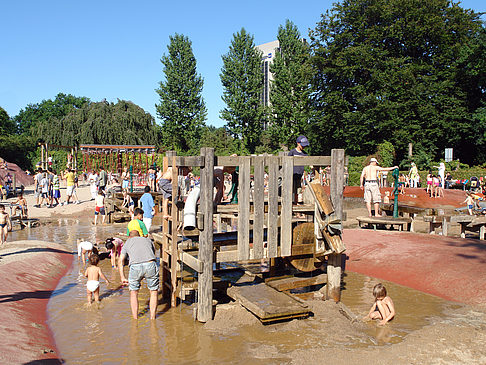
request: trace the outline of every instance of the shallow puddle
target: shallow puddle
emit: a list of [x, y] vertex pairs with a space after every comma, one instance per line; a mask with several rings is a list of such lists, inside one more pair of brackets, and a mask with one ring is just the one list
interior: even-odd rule
[[[62, 278], [48, 305], [48, 321], [62, 358], [69, 364], [99, 363], [112, 364], [187, 364], [191, 363], [212, 364], [226, 363], [241, 364], [283, 364], [292, 362], [287, 355], [294, 350], [325, 346], [365, 347], [398, 343], [408, 334], [428, 324], [443, 313], [445, 309], [457, 306], [442, 299], [388, 282], [383, 282], [396, 307], [397, 317], [386, 327], [379, 327], [374, 323], [360, 324], [351, 328], [350, 333], [324, 337], [326, 323], [333, 326], [349, 322], [340, 318], [328, 322], [320, 320], [317, 315], [308, 319], [263, 326], [257, 321], [240, 323], [229, 314], [225, 328], [211, 329], [193, 320], [192, 307], [184, 304], [169, 310], [164, 303], [160, 305], [157, 321], [150, 321], [146, 312], [148, 308], [148, 290], [142, 286], [139, 298], [141, 316], [138, 321], [132, 320], [130, 314], [128, 289], [120, 287], [119, 276], [116, 270], [111, 268], [109, 260], [102, 260], [100, 266], [111, 283], [101, 285], [101, 305], [89, 308], [86, 304], [86, 281], [76, 260], [66, 276]], [[99, 242], [114, 233], [123, 231], [125, 225], [92, 227], [87, 219], [55, 219], [40, 227], [13, 232], [9, 240], [38, 239], [65, 244], [75, 252], [77, 238]], [[366, 315], [373, 301], [372, 288], [379, 280], [349, 272], [343, 278], [342, 302], [360, 318]]]

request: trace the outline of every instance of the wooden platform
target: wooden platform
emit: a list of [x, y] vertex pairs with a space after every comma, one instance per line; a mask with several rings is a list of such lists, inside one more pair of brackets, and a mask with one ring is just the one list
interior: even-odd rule
[[436, 228], [441, 229], [442, 236], [447, 236], [449, 227], [451, 223], [459, 223], [461, 226], [461, 237], [464, 230], [464, 239], [465, 235], [465, 229], [475, 218], [474, 216], [464, 215], [427, 215], [423, 217], [424, 222], [429, 222], [429, 233], [434, 233]]
[[391, 228], [397, 225], [400, 232], [405, 229], [409, 232], [412, 220], [411, 218], [401, 217], [396, 218], [385, 216], [387, 217], [380, 217], [372, 216], [374, 217], [362, 216], [357, 217], [360, 229], [365, 225], [372, 226], [375, 230], [379, 228], [379, 226], [391, 226]]
[[259, 284], [251, 285], [234, 286], [228, 289], [227, 293], [232, 299], [237, 300], [246, 308], [260, 319], [264, 323], [288, 319], [308, 317], [310, 313], [308, 306], [294, 299], [288, 295], [274, 289], [263, 283]]

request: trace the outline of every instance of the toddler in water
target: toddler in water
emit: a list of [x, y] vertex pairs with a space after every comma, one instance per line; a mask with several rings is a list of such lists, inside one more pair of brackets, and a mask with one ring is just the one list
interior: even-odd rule
[[100, 276], [107, 283], [109, 283], [108, 279], [104, 275], [99, 267], [97, 266], [99, 262], [99, 256], [95, 254], [89, 255], [89, 260], [91, 265], [86, 270], [84, 275], [88, 280], [86, 285], [87, 287], [87, 295], [88, 305], [91, 305], [92, 301], [92, 297], [94, 296], [94, 301], [99, 303], [99, 294]]
[[363, 320], [373, 319], [380, 319], [379, 325], [385, 325], [389, 321], [395, 316], [395, 310], [393, 302], [391, 298], [387, 294], [386, 289], [380, 282], [374, 286], [373, 291], [373, 296], [375, 297], [375, 301], [370, 310], [367, 316], [364, 317]]

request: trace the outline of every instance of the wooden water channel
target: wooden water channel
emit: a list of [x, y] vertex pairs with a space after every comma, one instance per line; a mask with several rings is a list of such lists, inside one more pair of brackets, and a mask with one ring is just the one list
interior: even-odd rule
[[[177, 305], [177, 298], [183, 290], [183, 281], [178, 279], [181, 263], [197, 272], [197, 319], [202, 322], [211, 321], [213, 313], [213, 264], [225, 262], [244, 262], [251, 260], [286, 258], [305, 268], [327, 259], [327, 298], [339, 301], [340, 297], [342, 253], [345, 249], [341, 239], [341, 221], [343, 213], [344, 166], [345, 160], [344, 150], [332, 150], [331, 156], [239, 156], [235, 157], [215, 156], [213, 148], [201, 148], [201, 156], [176, 156], [174, 152], [167, 152], [164, 162], [164, 168], [172, 166], [172, 182], [178, 181], [178, 167], [200, 167], [200, 199], [197, 208], [197, 228], [192, 236], [193, 244], [185, 245], [182, 239], [182, 230], [178, 229], [182, 218], [182, 207], [171, 205], [171, 220], [164, 220], [162, 231], [153, 233], [154, 241], [160, 246], [161, 258], [161, 271], [164, 295], [168, 295], [172, 306]], [[292, 205], [293, 166], [331, 166], [331, 200], [325, 198], [320, 185], [314, 186], [306, 196], [307, 204], [300, 206]], [[239, 168], [238, 204], [213, 206], [214, 184], [214, 166], [235, 166]], [[304, 215], [316, 236], [309, 242], [295, 244], [293, 231], [300, 221], [295, 216], [296, 211]], [[214, 233], [214, 212], [232, 215], [237, 221], [237, 233]], [[265, 170], [268, 174], [268, 197], [264, 190], [264, 180]], [[178, 184], [172, 184], [172, 197], [178, 197]], [[253, 168], [253, 190], [250, 183]]]

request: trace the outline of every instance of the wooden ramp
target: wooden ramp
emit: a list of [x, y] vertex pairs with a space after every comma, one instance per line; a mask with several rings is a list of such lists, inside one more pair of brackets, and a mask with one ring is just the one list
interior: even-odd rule
[[237, 300], [246, 308], [260, 319], [264, 323], [288, 319], [301, 318], [309, 316], [310, 312], [308, 306], [296, 300], [284, 293], [277, 291], [262, 282], [261, 284], [252, 285], [234, 286], [228, 289], [227, 293], [232, 299]]

